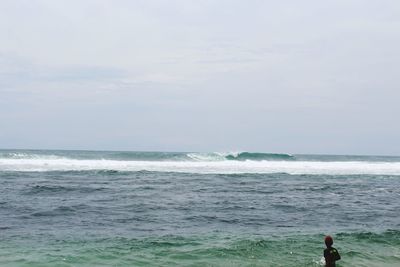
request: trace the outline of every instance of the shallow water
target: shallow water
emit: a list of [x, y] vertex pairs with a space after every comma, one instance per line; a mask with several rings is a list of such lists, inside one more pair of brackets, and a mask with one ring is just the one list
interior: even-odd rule
[[[166, 153], [142, 155], [138, 152], [18, 151], [0, 151], [0, 266], [308, 266], [323, 266], [322, 252], [324, 248], [323, 239], [325, 234], [333, 235], [336, 247], [342, 256], [339, 266], [400, 266], [400, 173], [397, 169], [400, 159], [380, 157], [322, 156], [292, 155], [282, 156], [274, 154], [237, 156], [232, 160], [231, 154], [212, 154]], [[292, 173], [284, 173], [281, 166], [297, 170]], [[200, 168], [201, 164], [211, 166], [206, 172]], [[318, 167], [317, 175], [306, 168]], [[172, 166], [167, 172], [162, 170], [166, 163]], [[131, 170], [132, 166], [139, 166], [142, 170]], [[342, 168], [351, 162], [351, 168]], [[253, 172], [245, 173], [249, 168]]]

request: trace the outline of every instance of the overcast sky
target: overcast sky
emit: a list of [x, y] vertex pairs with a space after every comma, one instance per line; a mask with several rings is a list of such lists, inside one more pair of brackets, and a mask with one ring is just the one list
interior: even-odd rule
[[365, 1], [337, 0], [333, 1], [192, 0], [64, 0], [0, 0], [0, 148], [190, 151], [252, 151], [302, 153], [400, 155], [400, 4], [398, 0]]

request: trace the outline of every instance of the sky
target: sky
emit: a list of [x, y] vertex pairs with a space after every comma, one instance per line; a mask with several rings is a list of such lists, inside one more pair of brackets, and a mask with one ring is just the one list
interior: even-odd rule
[[400, 155], [400, 2], [396, 0], [369, 1], [359, 0], [311, 1], [223, 0], [0, 0], [0, 148], [119, 150], [152, 151], [249, 151], [287, 153], [347, 154]]

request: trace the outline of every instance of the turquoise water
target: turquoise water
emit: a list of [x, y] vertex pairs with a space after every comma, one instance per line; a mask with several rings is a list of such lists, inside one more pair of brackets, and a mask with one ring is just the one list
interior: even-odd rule
[[323, 266], [323, 236], [331, 234], [342, 257], [338, 266], [400, 266], [400, 158], [394, 157], [294, 155], [266, 153], [187, 153], [70, 151], [0, 150], [0, 266]]

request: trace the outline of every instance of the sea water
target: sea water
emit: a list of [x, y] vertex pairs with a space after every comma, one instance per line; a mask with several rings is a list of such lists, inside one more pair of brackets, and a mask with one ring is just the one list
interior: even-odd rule
[[400, 157], [394, 157], [299, 155], [242, 152], [238, 153], [189, 153], [25, 150], [0, 150], [0, 266], [323, 266], [324, 235], [333, 235], [335, 245], [342, 257], [337, 266], [400, 266]]

